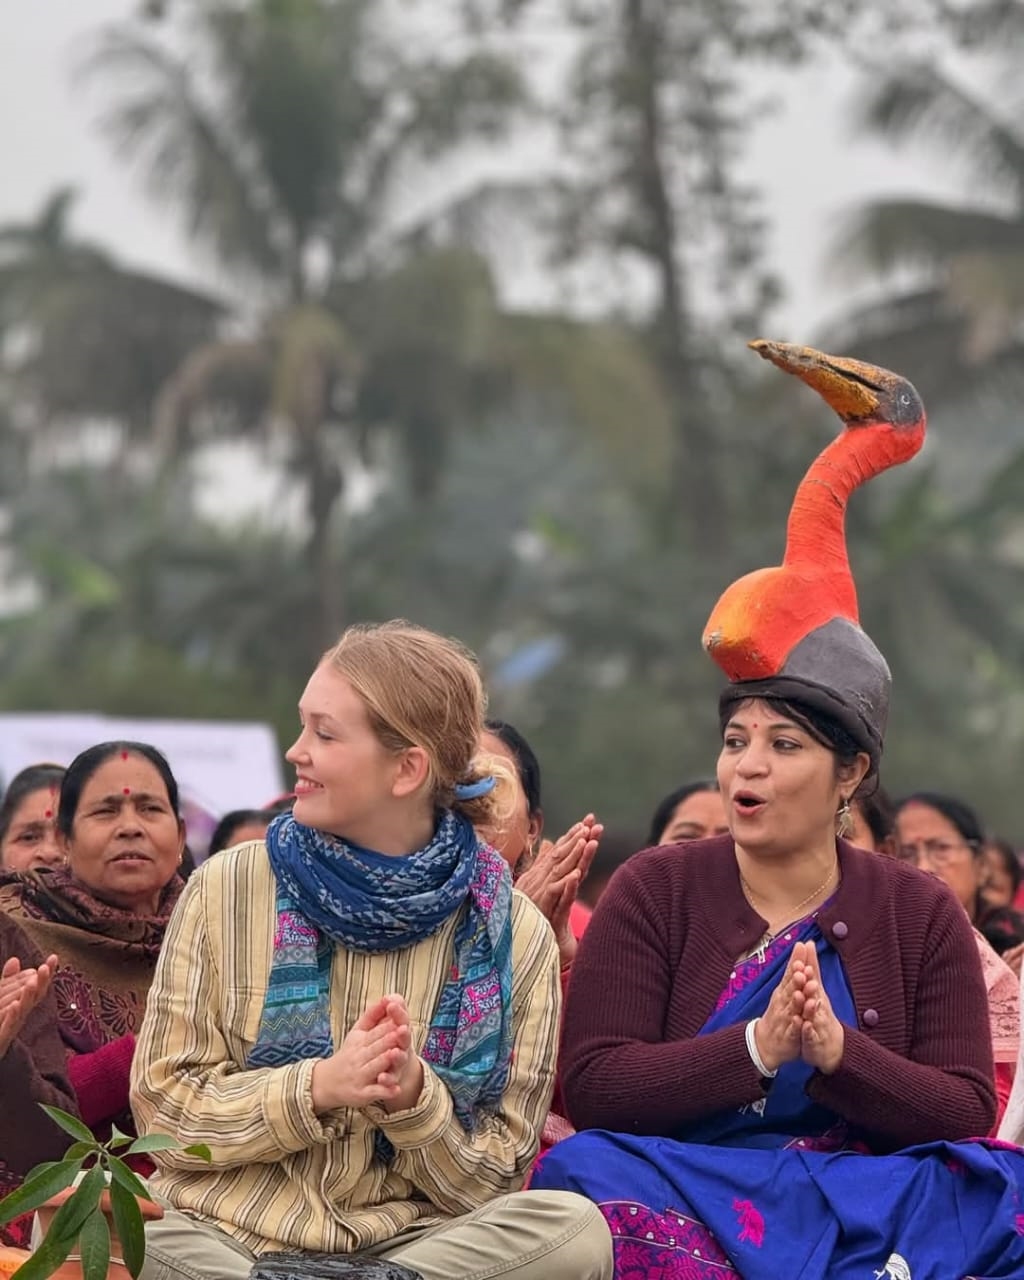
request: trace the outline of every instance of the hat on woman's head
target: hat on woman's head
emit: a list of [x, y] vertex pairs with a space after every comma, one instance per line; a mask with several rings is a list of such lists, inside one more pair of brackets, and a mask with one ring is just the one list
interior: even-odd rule
[[702, 641], [731, 682], [722, 695], [723, 704], [751, 697], [773, 696], [793, 700], [833, 717], [871, 758], [871, 773], [877, 772], [887, 719], [891, 676], [883, 655], [859, 625], [857, 597], [846, 550], [845, 511], [851, 491], [872, 477], [916, 455], [925, 436], [925, 411], [919, 395], [908, 381], [889, 371], [851, 359], [832, 357], [806, 347], [760, 340], [751, 344], [763, 357], [812, 386], [837, 413], [845, 426], [842, 434], [822, 451], [799, 484], [790, 513], [783, 564], [747, 574], [728, 587], [712, 610]]

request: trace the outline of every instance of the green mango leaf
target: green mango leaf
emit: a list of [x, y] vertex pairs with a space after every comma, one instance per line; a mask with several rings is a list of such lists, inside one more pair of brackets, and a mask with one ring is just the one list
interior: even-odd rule
[[115, 1150], [130, 1145], [133, 1141], [132, 1137], [122, 1132], [116, 1125], [112, 1125], [112, 1135], [105, 1145], [108, 1150]]
[[208, 1163], [212, 1163], [212, 1153], [208, 1145], [204, 1143], [192, 1144], [183, 1148], [183, 1153], [192, 1156], [199, 1158]]
[[180, 1144], [174, 1139], [166, 1135], [155, 1133], [135, 1139], [125, 1154], [130, 1155], [156, 1152], [174, 1149], [179, 1149]]
[[83, 1141], [72, 1144], [66, 1151], [63, 1158], [65, 1160], [75, 1160], [81, 1165], [85, 1157], [94, 1154], [97, 1150], [97, 1146], [95, 1142], [89, 1143]]
[[137, 1280], [142, 1268], [145, 1256], [144, 1222], [136, 1198], [119, 1183], [115, 1181], [110, 1187], [112, 1214], [116, 1230], [121, 1242], [124, 1262], [133, 1280]]
[[153, 1198], [148, 1188], [120, 1158], [110, 1155], [107, 1162], [113, 1181], [121, 1186], [132, 1195], [151, 1202]]
[[103, 1213], [97, 1206], [84, 1222], [79, 1235], [81, 1264], [83, 1280], [106, 1280], [110, 1264], [111, 1242], [109, 1226]]
[[73, 1193], [56, 1212], [47, 1234], [47, 1240], [52, 1236], [58, 1240], [70, 1239], [72, 1243], [77, 1240], [84, 1222], [97, 1207], [102, 1193], [106, 1186], [106, 1179], [103, 1169], [98, 1165], [94, 1165], [85, 1175]]
[[15, 1274], [22, 1280], [48, 1280], [52, 1273], [66, 1261], [75, 1243], [75, 1238], [57, 1239], [48, 1234], [39, 1246], [19, 1268]]
[[40, 1104], [43, 1110], [60, 1128], [79, 1141], [90, 1145], [90, 1150], [98, 1150], [99, 1146], [94, 1136], [87, 1126], [77, 1118], [64, 1111], [44, 1104]]
[[[55, 1167], [59, 1164], [64, 1163], [64, 1161], [47, 1161], [36, 1165], [29, 1170], [23, 1177], [22, 1184]], [[71, 1157], [65, 1157], [66, 1161]]]
[[18, 1216], [34, 1211], [56, 1194], [69, 1186], [80, 1169], [80, 1160], [74, 1159], [41, 1165], [32, 1171], [20, 1187], [0, 1201], [0, 1226], [4, 1226]]

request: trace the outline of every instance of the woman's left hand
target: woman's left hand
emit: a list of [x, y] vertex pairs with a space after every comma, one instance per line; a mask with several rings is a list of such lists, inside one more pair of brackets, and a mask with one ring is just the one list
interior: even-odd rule
[[821, 977], [816, 948], [813, 943], [796, 943], [794, 949], [795, 959], [802, 964], [805, 976], [801, 1056], [806, 1063], [826, 1075], [833, 1074], [841, 1064], [845, 1043], [845, 1028], [833, 1011]]
[[591, 813], [580, 822], [575, 824], [555, 842], [545, 842], [532, 865], [516, 880], [515, 887], [528, 896], [552, 925], [559, 948], [561, 965], [564, 969], [571, 964], [576, 952], [576, 941], [569, 922], [570, 911], [576, 899], [580, 885], [588, 872], [604, 829]]
[[1024, 960], [1024, 944], [1019, 944], [1010, 948], [1002, 954], [1002, 959], [1019, 979], [1021, 973], [1022, 963]]
[[31, 1012], [45, 997], [50, 987], [52, 975], [57, 966], [57, 957], [53, 954], [37, 968], [22, 969], [18, 957], [10, 957], [0, 971], [0, 1058], [4, 1057], [11, 1045], [23, 1029]]
[[397, 1057], [391, 1068], [390, 1075], [397, 1081], [398, 1093], [382, 1101], [382, 1106], [389, 1112], [403, 1111], [414, 1107], [422, 1094], [424, 1079], [422, 1060], [412, 1046], [412, 1026], [407, 1006], [403, 996], [395, 994], [385, 997], [385, 1014], [398, 1034], [398, 1043], [402, 1050], [401, 1056]]

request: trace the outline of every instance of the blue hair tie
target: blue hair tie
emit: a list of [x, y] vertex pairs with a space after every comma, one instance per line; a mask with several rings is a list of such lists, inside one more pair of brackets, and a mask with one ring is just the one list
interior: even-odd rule
[[497, 779], [492, 775], [487, 775], [474, 782], [456, 784], [454, 788], [454, 795], [457, 800], [466, 801], [483, 797], [491, 793], [497, 784]]

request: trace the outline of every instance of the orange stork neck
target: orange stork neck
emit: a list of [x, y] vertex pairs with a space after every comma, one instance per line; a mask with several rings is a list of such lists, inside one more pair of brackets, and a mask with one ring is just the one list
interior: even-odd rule
[[845, 531], [845, 514], [850, 494], [866, 481], [900, 461], [900, 452], [893, 431], [870, 426], [849, 427], [825, 448], [808, 470], [794, 496], [787, 527], [787, 539], [784, 563], [787, 567], [814, 566], [817, 577], [823, 575], [833, 581], [837, 614], [859, 622], [856, 590], [849, 565]]

